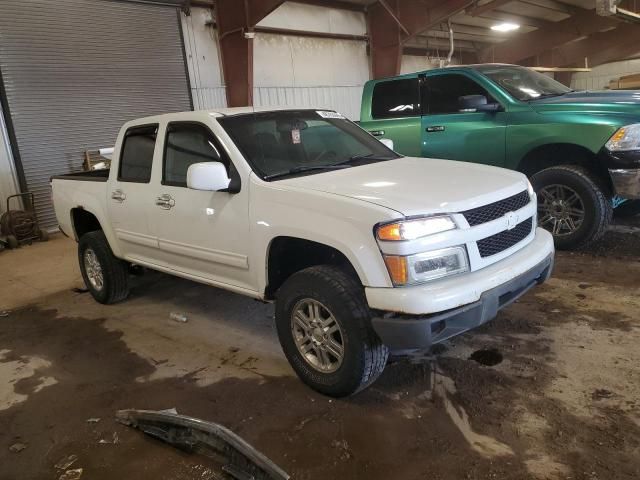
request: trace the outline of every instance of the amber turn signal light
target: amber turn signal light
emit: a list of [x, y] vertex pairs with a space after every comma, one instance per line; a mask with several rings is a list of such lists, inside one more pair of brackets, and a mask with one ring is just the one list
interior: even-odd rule
[[385, 255], [384, 260], [391, 278], [392, 282], [396, 285], [405, 285], [408, 280], [408, 270], [407, 261], [406, 257], [400, 256]]

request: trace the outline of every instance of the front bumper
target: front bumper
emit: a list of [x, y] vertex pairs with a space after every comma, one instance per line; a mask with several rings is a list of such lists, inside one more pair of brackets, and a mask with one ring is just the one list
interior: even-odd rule
[[[535, 239], [528, 245], [509, 257], [488, 267], [465, 275], [442, 280], [431, 285], [427, 284], [413, 287], [386, 289], [365, 289], [371, 309], [383, 310], [372, 318], [372, 326], [384, 344], [394, 351], [426, 350], [435, 344], [474, 328], [494, 318], [499, 310], [513, 302], [534, 286], [548, 280], [553, 268], [554, 257], [553, 238], [545, 230], [537, 229]], [[393, 296], [395, 301], [395, 308], [390, 308], [394, 300], [386, 297]], [[384, 303], [388, 308], [380, 308]], [[445, 307], [434, 310], [436, 306]]]
[[598, 154], [600, 160], [607, 168], [616, 194], [626, 199], [640, 199], [640, 151], [636, 150], [615, 152], [612, 152], [603, 147]]
[[621, 197], [628, 199], [640, 199], [640, 168], [636, 169], [609, 169], [609, 173], [615, 190], [615, 193]]

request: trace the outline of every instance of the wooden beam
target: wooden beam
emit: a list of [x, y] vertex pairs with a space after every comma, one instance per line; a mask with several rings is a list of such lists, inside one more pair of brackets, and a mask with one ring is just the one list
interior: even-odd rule
[[285, 0], [216, 0], [216, 15], [223, 73], [225, 80], [227, 101], [228, 107], [253, 105], [253, 29], [257, 23], [283, 3]]
[[412, 35], [411, 34], [398, 18], [395, 13], [389, 6], [386, 2], [385, 0], [378, 0], [380, 5], [384, 8], [400, 29], [408, 36]]
[[339, 0], [288, 0], [294, 3], [304, 4], [318, 6], [329, 8], [345, 10], [359, 12], [365, 12], [366, 6], [361, 4], [357, 4], [345, 1]]
[[585, 58], [587, 66], [592, 67], [606, 63], [622, 60], [640, 52], [640, 28], [634, 24], [622, 24], [615, 29], [604, 32], [599, 32], [591, 35], [584, 39], [555, 48], [539, 56], [538, 61], [547, 66], [567, 67], [572, 66], [585, 66]]
[[372, 77], [377, 78], [399, 74], [402, 50], [402, 46], [408, 41], [438, 24], [447, 21], [449, 17], [458, 13], [473, 4], [473, 0], [382, 0], [371, 5], [367, 10], [367, 17], [371, 51]]
[[613, 19], [596, 15], [595, 10], [579, 10], [571, 17], [555, 23], [558, 29], [553, 31], [543, 31], [539, 30], [517, 35], [506, 41], [488, 48], [479, 53], [480, 62], [496, 62], [515, 63], [549, 50], [557, 46], [562, 45], [582, 37], [619, 25], [619, 22]]

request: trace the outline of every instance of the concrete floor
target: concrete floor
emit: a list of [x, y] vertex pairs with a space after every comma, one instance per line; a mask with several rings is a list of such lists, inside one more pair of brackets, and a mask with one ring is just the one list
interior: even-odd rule
[[[58, 235], [49, 242], [0, 253], [0, 313], [0, 351], [0, 479], [58, 478], [65, 472], [55, 464], [72, 454], [79, 457], [69, 469], [82, 468], [85, 479], [220, 479], [219, 466], [200, 456], [183, 453], [114, 422], [114, 411], [123, 408], [161, 409], [176, 407], [179, 412], [221, 423], [235, 431], [298, 479], [613, 479], [640, 479], [640, 235], [632, 229], [612, 232], [590, 252], [559, 254], [554, 278], [501, 313], [491, 324], [445, 345], [434, 363], [393, 363], [374, 386], [352, 399], [332, 400], [314, 393], [297, 381], [280, 350], [273, 324], [273, 307], [233, 294], [156, 273], [135, 278], [131, 298], [113, 307], [96, 304], [81, 288], [74, 243]], [[169, 320], [171, 311], [187, 314], [187, 324]], [[27, 448], [15, 453], [9, 447], [21, 444]]]

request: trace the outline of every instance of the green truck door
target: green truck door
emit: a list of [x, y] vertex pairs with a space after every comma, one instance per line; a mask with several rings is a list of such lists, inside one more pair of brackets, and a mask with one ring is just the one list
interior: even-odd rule
[[461, 73], [440, 73], [442, 74], [425, 75], [421, 82], [422, 88], [421, 150], [420, 155], [425, 157], [449, 159], [503, 166], [505, 161], [506, 112], [461, 112], [458, 101], [459, 97], [469, 95], [485, 95], [490, 103], [496, 102], [484, 88], [471, 78]]
[[371, 113], [372, 121], [366, 122], [363, 126], [373, 135], [380, 139], [386, 138], [394, 141], [394, 150], [406, 156], [421, 156], [421, 119], [420, 94], [417, 75], [414, 77], [397, 79], [376, 83], [373, 89], [371, 104]]

